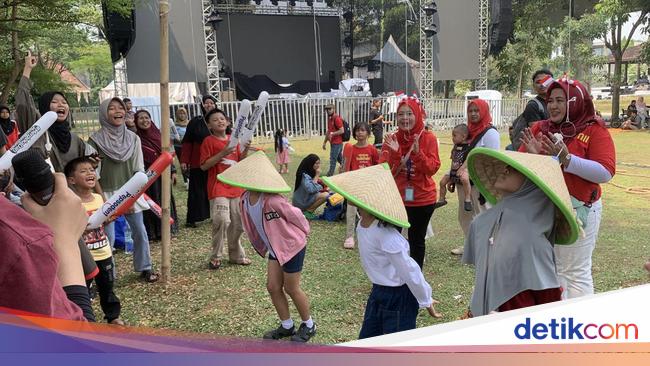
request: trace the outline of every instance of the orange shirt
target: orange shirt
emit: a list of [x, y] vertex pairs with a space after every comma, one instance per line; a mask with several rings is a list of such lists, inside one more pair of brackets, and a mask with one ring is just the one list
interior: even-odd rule
[[[231, 186], [222, 182], [217, 179], [217, 175], [228, 169], [233, 164], [227, 164], [230, 162], [237, 162], [241, 160], [241, 155], [238, 144], [234, 151], [213, 166], [208, 171], [208, 179], [207, 186], [208, 198], [211, 200], [218, 197], [235, 198], [243, 195], [244, 189]], [[201, 144], [200, 155], [200, 162], [202, 164], [211, 157], [217, 154], [227, 147], [230, 139], [229, 135], [224, 141], [212, 135], [205, 138]]]

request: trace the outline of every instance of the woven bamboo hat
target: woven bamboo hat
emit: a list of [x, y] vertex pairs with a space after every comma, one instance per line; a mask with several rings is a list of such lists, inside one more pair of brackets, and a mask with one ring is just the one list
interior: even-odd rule
[[291, 188], [287, 184], [282, 176], [277, 171], [263, 151], [258, 151], [232, 166], [217, 176], [218, 180], [229, 185], [246, 189], [246, 190], [270, 193], [284, 193], [291, 192]]
[[578, 224], [560, 166], [556, 160], [549, 156], [508, 151], [501, 151], [485, 148], [474, 148], [468, 156], [468, 168], [471, 179], [487, 201], [493, 204], [502, 198], [501, 194], [494, 188], [494, 183], [507, 165], [520, 172], [540, 188], [551, 200], [557, 206], [555, 225], [557, 235], [555, 244], [571, 244], [577, 240], [579, 231]]
[[357, 207], [361, 208], [369, 212], [376, 217], [382, 220], [401, 227], [408, 228], [410, 225], [408, 221], [408, 217], [397, 186], [387, 164], [381, 164], [352, 171], [330, 177], [322, 177], [323, 182], [334, 191], [340, 194]]

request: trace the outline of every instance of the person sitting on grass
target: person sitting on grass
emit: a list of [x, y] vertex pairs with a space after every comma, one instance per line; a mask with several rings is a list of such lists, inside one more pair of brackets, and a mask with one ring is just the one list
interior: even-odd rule
[[425, 279], [419, 265], [409, 254], [409, 243], [401, 234], [401, 227], [409, 227], [408, 216], [399, 190], [388, 165], [382, 164], [323, 178], [325, 184], [348, 200], [348, 205], [356, 205], [361, 219], [356, 231], [361, 264], [368, 277], [373, 284], [367, 303], [360, 332], [359, 339], [367, 338], [411, 329], [415, 329], [419, 308], [426, 308], [430, 315], [437, 318], [443, 316], [433, 308], [437, 301], [432, 298], [432, 289]]
[[318, 217], [314, 213], [316, 209], [326, 202], [328, 195], [324, 190], [323, 186], [319, 183], [320, 171], [320, 158], [315, 154], [310, 154], [302, 160], [297, 170], [296, 175], [292, 204], [302, 210], [307, 219], [315, 219]]
[[460, 124], [455, 126], [452, 132], [452, 140], [454, 144], [451, 153], [451, 157], [452, 162], [450, 172], [444, 175], [440, 182], [440, 195], [438, 201], [435, 205], [435, 209], [441, 207], [447, 204], [446, 197], [447, 190], [452, 193], [455, 191], [456, 185], [460, 183], [465, 194], [464, 207], [465, 212], [474, 210], [472, 204], [471, 187], [468, 174], [459, 174], [459, 170], [465, 161], [467, 155], [470, 150], [470, 145], [467, 141], [469, 131], [466, 124]]
[[[299, 209], [291, 205], [281, 193], [287, 193], [291, 190], [282, 177], [274, 168], [272, 163], [263, 152], [257, 152], [246, 159], [217, 176], [220, 181], [246, 190], [242, 195], [240, 201], [240, 209], [243, 226], [251, 243], [260, 256], [265, 257], [268, 252], [267, 279], [267, 289], [280, 320], [280, 326], [264, 334], [263, 339], [278, 339], [289, 336], [294, 342], [306, 342], [316, 334], [316, 325], [310, 315], [309, 299], [300, 286], [301, 276], [306, 249], [307, 236], [310, 230], [309, 224]], [[302, 320], [297, 332], [289, 313], [287, 294], [296, 306]]]
[[562, 290], [556, 271], [554, 244], [561, 246], [575, 242], [578, 237], [578, 223], [562, 173], [559, 162], [552, 157], [508, 151], [498, 151], [486, 148], [476, 148], [470, 152], [467, 164], [470, 176], [476, 187], [493, 207], [473, 219], [465, 245], [462, 263], [475, 265], [475, 282], [468, 317], [479, 316], [562, 300]]
[[637, 130], [641, 128], [641, 120], [639, 117], [636, 109], [629, 108], [628, 111], [628, 118], [622, 123], [621, 128], [623, 130]]

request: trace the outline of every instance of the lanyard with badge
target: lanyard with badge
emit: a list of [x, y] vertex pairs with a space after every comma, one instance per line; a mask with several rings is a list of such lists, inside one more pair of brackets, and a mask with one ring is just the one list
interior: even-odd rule
[[[406, 168], [407, 183], [405, 188], [404, 201], [409, 202], [414, 201], [414, 188], [410, 181], [411, 175], [413, 168], [413, 164], [410, 156], [413, 150], [415, 143], [419, 143], [419, 139], [424, 131], [423, 129], [416, 137], [414, 142], [407, 153], [402, 159], [402, 164], [404, 164]], [[400, 168], [397, 173], [399, 174], [401, 170]]]

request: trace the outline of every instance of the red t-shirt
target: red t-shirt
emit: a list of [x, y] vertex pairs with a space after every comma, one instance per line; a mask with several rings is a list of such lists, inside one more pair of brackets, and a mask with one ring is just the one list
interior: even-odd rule
[[[435, 203], [437, 198], [437, 193], [436, 184], [432, 177], [440, 167], [440, 163], [437, 138], [434, 133], [424, 131], [419, 140], [419, 153], [412, 153], [410, 157], [411, 161], [411, 170], [403, 169], [394, 177], [406, 207], [416, 207], [430, 205]], [[387, 144], [384, 144], [381, 151], [380, 162], [388, 162], [393, 172], [396, 172], [396, 168], [400, 165], [402, 157], [407, 154], [408, 150], [404, 151], [400, 147], [399, 151], [395, 152], [389, 148]], [[408, 186], [413, 187], [414, 197], [413, 201], [405, 201], [405, 191]]]
[[[232, 165], [227, 162], [237, 162], [241, 160], [241, 155], [238, 144], [235, 150], [208, 170], [208, 180], [207, 185], [208, 197], [210, 200], [218, 197], [235, 198], [243, 195], [244, 189], [231, 186], [222, 182], [217, 179], [217, 175], [228, 169]], [[224, 140], [222, 140], [214, 136], [207, 136], [201, 144], [201, 149], [200, 160], [202, 164], [211, 157], [217, 154], [227, 147], [230, 137]]]
[[[595, 161], [599, 163], [613, 175], [615, 174], [616, 164], [616, 160], [615, 147], [611, 136], [606, 128], [596, 123], [589, 126], [569, 142], [567, 146], [570, 154], [578, 157]], [[600, 198], [602, 193], [600, 185], [586, 180], [576, 175], [570, 173], [564, 172], [564, 177], [569, 193], [574, 197], [581, 201], [588, 203], [594, 202]], [[539, 123], [537, 123], [530, 129], [535, 137], [540, 131]], [[520, 151], [525, 152], [525, 146], [521, 145]]]
[[[333, 114], [332, 116], [328, 118], [327, 126], [327, 133], [332, 133], [337, 131], [343, 127], [343, 121], [341, 117], [337, 114]], [[342, 134], [340, 134], [335, 136], [331, 137], [330, 142], [332, 144], [343, 144], [343, 138]]]
[[379, 160], [379, 155], [377, 149], [372, 145], [368, 145], [364, 147], [358, 147], [352, 144], [346, 144], [344, 152], [345, 165], [346, 171], [352, 171], [378, 164]]

